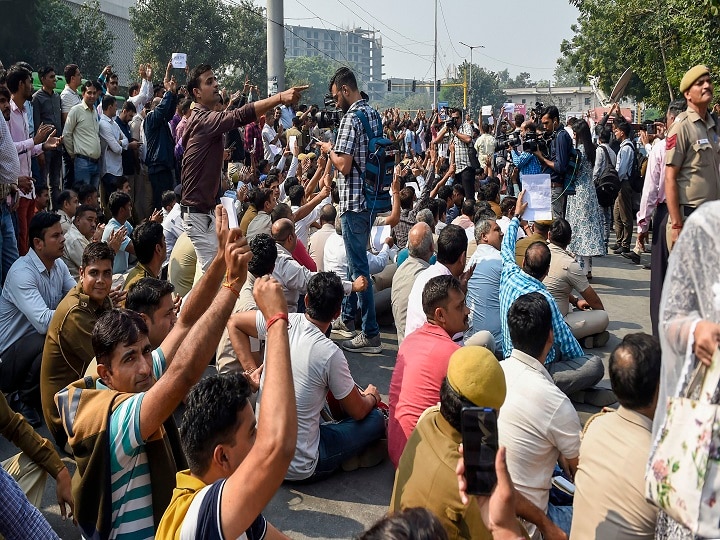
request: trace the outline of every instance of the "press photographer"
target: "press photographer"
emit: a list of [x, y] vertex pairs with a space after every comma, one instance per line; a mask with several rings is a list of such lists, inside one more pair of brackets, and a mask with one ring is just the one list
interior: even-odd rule
[[462, 112], [456, 108], [450, 109], [450, 118], [446, 120], [443, 126], [433, 141], [433, 145], [441, 142], [446, 134], [450, 134], [452, 144], [454, 141], [456, 173], [455, 175], [456, 181], [459, 179], [465, 191], [466, 197], [471, 200], [475, 200], [475, 170], [470, 164], [469, 150], [472, 145], [472, 139], [473, 129], [471, 124], [467, 122], [463, 123], [462, 118]]
[[542, 172], [542, 165], [538, 158], [533, 152], [540, 151], [541, 153], [549, 148], [546, 140], [538, 136], [534, 122], [528, 120], [522, 123], [520, 127], [520, 144], [512, 147], [511, 156], [513, 164], [518, 168], [519, 174], [519, 186], [522, 190], [522, 179], [523, 175], [538, 174]]
[[543, 155], [540, 147], [533, 152], [543, 166], [543, 172], [549, 172], [551, 179], [552, 210], [553, 218], [564, 217], [566, 202], [564, 183], [569, 160], [573, 147], [572, 139], [560, 121], [558, 108], [554, 106], [548, 106], [543, 113], [541, 120], [544, 129], [547, 134], [552, 136], [549, 158]]

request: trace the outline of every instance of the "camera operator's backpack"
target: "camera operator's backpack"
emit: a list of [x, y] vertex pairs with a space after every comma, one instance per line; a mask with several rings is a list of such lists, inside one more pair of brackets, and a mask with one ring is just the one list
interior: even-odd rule
[[595, 186], [598, 202], [601, 206], [606, 208], [612, 206], [620, 190], [620, 180], [617, 171], [610, 158], [609, 153], [605, 147], [601, 145], [599, 147], [605, 154], [606, 159], [605, 164], [596, 181]]
[[644, 182], [645, 174], [647, 167], [647, 156], [643, 155], [636, 147], [634, 143], [631, 141], [633, 152], [633, 161], [630, 173], [628, 178], [632, 190], [636, 193], [642, 193]]
[[381, 124], [378, 133], [373, 132], [366, 114], [361, 110], [352, 111], [360, 121], [368, 137], [368, 154], [366, 160], [366, 171], [362, 171], [354, 158], [353, 165], [357, 170], [364, 183], [364, 193], [368, 210], [372, 213], [385, 212], [392, 208], [390, 192], [395, 166], [394, 158], [390, 153], [391, 140], [383, 136]]

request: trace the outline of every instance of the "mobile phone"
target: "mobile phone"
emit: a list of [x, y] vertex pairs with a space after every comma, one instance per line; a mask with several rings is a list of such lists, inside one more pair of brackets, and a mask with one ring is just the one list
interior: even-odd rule
[[465, 475], [467, 483], [467, 493], [475, 495], [490, 495], [497, 483], [497, 478], [495, 468], [495, 458], [498, 450], [497, 413], [494, 409], [478, 407], [466, 407], [462, 409], [461, 422], [465, 469]]

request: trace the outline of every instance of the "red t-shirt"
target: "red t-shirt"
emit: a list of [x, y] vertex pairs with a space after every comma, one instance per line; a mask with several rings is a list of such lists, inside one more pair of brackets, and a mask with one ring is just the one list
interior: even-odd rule
[[310, 256], [305, 246], [298, 238], [296, 247], [291, 254], [294, 260], [298, 262], [301, 265], [313, 272], [317, 272], [317, 266], [314, 260]]
[[408, 439], [422, 413], [429, 407], [436, 405], [439, 401], [442, 382], [446, 376], [450, 355], [460, 348], [443, 329], [436, 325], [426, 322], [423, 326], [406, 337], [399, 348], [397, 359], [391, 380], [389, 394], [388, 447], [388, 454], [396, 468]]

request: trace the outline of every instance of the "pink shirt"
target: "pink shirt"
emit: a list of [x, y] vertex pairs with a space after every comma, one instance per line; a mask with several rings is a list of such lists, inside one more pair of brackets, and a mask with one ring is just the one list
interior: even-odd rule
[[663, 140], [657, 139], [652, 146], [648, 159], [645, 180], [643, 188], [639, 210], [637, 214], [638, 233], [643, 233], [648, 231], [650, 218], [655, 208], [666, 200], [665, 193], [665, 162], [666, 146]]
[[[29, 128], [26, 110], [23, 103], [23, 108], [18, 107], [14, 100], [10, 99], [10, 118], [8, 126], [18, 154], [20, 165], [20, 176], [32, 177], [31, 164], [31, 158], [42, 153], [42, 144], [34, 144], [33, 139], [29, 135]], [[20, 192], [20, 196], [27, 198], [34, 198], [34, 186], [32, 191], [29, 195]]]
[[405, 337], [398, 351], [397, 359], [391, 380], [389, 394], [388, 447], [388, 455], [396, 468], [408, 439], [422, 413], [429, 407], [436, 405], [440, 399], [440, 388], [446, 375], [450, 356], [460, 347], [441, 327], [430, 323], [426, 323], [421, 327]]
[[292, 253], [292, 257], [300, 264], [308, 269], [313, 272], [317, 272], [317, 266], [314, 260], [310, 256], [305, 246], [302, 241], [298, 239], [296, 247]]

